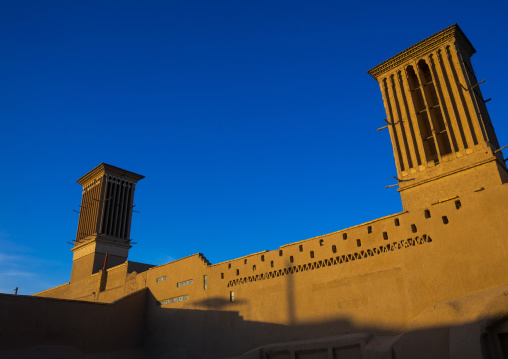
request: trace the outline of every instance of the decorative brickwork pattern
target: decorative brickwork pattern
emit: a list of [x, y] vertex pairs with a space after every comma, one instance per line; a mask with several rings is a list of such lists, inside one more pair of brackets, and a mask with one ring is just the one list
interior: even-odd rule
[[413, 247], [432, 242], [432, 238], [425, 234], [420, 237], [411, 238], [373, 248], [339, 256], [300, 265], [285, 268], [256, 275], [244, 277], [229, 281], [227, 287], [231, 287], [261, 280], [270, 279], [286, 275], [332, 266], [366, 258], [401, 249]]

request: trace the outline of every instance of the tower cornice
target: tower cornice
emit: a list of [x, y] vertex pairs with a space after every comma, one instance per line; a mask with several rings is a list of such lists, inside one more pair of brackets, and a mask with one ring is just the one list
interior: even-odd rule
[[101, 163], [96, 167], [76, 181], [83, 186], [97, 178], [102, 176], [105, 174], [110, 175], [131, 181], [135, 183], [145, 177], [145, 176], [140, 175], [105, 163]]
[[401, 65], [409, 60], [427, 53], [437, 48], [449, 40], [454, 39], [460, 44], [468, 57], [472, 56], [476, 51], [471, 43], [457, 24], [454, 24], [423, 40], [403, 51], [376, 66], [367, 72], [376, 80], [385, 73]]

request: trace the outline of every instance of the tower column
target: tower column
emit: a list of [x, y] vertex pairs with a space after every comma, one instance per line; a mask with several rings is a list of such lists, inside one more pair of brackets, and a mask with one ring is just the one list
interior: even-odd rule
[[397, 141], [397, 146], [400, 152], [402, 159], [403, 164], [402, 177], [406, 176], [409, 172], [409, 168], [413, 167], [409, 152], [407, 150], [407, 143], [405, 135], [403, 131], [402, 123], [403, 119], [402, 118], [400, 109], [398, 99], [396, 95], [395, 86], [394, 76], [392, 73], [387, 79], [386, 88], [387, 86], [387, 97], [390, 102], [390, 106], [392, 110], [392, 117], [391, 121], [398, 140]]
[[400, 120], [401, 129], [404, 134], [407, 144], [408, 155], [410, 156], [412, 165], [411, 168], [411, 172], [417, 171], [421, 161], [419, 156], [417, 144], [415, 142], [415, 137], [410, 114], [407, 101], [407, 98], [402, 80], [401, 72], [400, 70], [395, 73], [396, 81], [394, 78], [394, 88], [398, 97], [401, 111], [401, 122]]
[[452, 47], [451, 54], [452, 61], [455, 67], [458, 78], [460, 88], [458, 92], [461, 92], [468, 111], [471, 115], [468, 120], [471, 122], [472, 131], [474, 131], [478, 144], [484, 143], [486, 141], [486, 137], [478, 118], [478, 110], [474, 104], [471, 96], [470, 91], [466, 91], [462, 86], [469, 90], [473, 84], [470, 83], [468, 78], [465, 75], [465, 70], [461, 63], [463, 61], [461, 58], [460, 48], [456, 42], [454, 42]]
[[381, 91], [385, 108], [385, 111], [387, 116], [387, 120], [389, 123], [388, 127], [391, 139], [392, 139], [392, 146], [398, 173], [397, 173], [399, 177], [402, 177], [403, 165], [403, 161], [398, 142], [398, 138], [395, 129], [393, 116], [390, 101], [388, 94], [387, 85], [387, 80], [385, 77], [380, 83]]
[[456, 71], [452, 56], [452, 51], [449, 45], [445, 47], [446, 57], [444, 62], [448, 73], [450, 77], [450, 82], [452, 85], [452, 93], [449, 95], [453, 96], [454, 100], [457, 105], [458, 110], [460, 114], [459, 122], [461, 125], [465, 135], [467, 144], [465, 154], [472, 153], [477, 142], [476, 137], [473, 129], [471, 123], [468, 110], [460, 88], [459, 80]]
[[436, 78], [439, 82], [439, 86], [443, 104], [447, 109], [449, 127], [452, 128], [457, 146], [456, 152], [456, 156], [459, 157], [465, 154], [465, 150], [467, 147], [467, 143], [464, 132], [460, 123], [460, 119], [457, 107], [450, 84], [444, 65], [442, 55], [443, 50], [439, 48], [436, 52], [436, 59], [434, 69], [436, 76]]
[[96, 233], [100, 233], [100, 230], [103, 219], [104, 206], [104, 202], [106, 198], [105, 196], [105, 192], [106, 184], [105, 176], [103, 175], [100, 180], [100, 186], [98, 196], [99, 200], [98, 205], [98, 214], [96, 223], [95, 230]]
[[412, 129], [413, 129], [415, 146], [416, 146], [418, 153], [418, 164], [419, 162], [418, 170], [424, 170], [427, 166], [427, 162], [425, 159], [425, 151], [423, 145], [422, 138], [418, 123], [412, 96], [410, 90], [406, 68], [403, 68], [404, 74], [400, 76], [401, 84], [402, 88], [403, 88], [408, 107], [409, 116], [408, 117], [408, 123], [409, 121]]

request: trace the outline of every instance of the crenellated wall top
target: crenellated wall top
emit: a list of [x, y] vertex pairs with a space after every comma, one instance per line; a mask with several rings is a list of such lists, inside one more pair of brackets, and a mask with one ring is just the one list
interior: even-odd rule
[[104, 175], [111, 175], [116, 177], [119, 179], [124, 179], [134, 183], [146, 177], [111, 165], [102, 163], [96, 167], [76, 181], [83, 186], [84, 186], [95, 179]]
[[472, 56], [476, 51], [471, 43], [456, 23], [423, 40], [396, 55], [367, 71], [376, 81], [380, 76], [410, 60], [423, 55], [437, 48], [449, 40], [454, 39], [460, 44], [468, 57]]

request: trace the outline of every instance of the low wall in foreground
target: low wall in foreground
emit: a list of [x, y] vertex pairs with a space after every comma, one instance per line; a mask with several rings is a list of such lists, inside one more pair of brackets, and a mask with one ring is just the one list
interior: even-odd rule
[[142, 343], [142, 331], [145, 314], [146, 288], [110, 304], [28, 296], [0, 294], [0, 351], [16, 351], [38, 346], [63, 346], [74, 348], [83, 353], [91, 353], [120, 350], [141, 347]]

